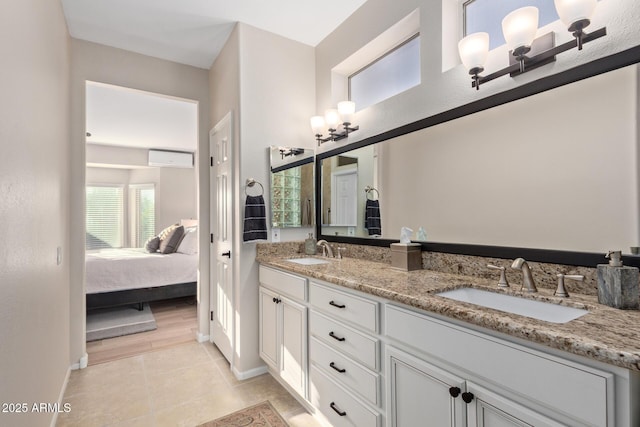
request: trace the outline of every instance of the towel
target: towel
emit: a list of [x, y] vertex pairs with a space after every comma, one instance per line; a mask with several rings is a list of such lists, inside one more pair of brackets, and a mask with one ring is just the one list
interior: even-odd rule
[[367, 199], [365, 209], [365, 227], [368, 231], [368, 235], [381, 235], [381, 225], [380, 212], [379, 201], [375, 200]]
[[259, 240], [267, 240], [267, 232], [265, 208], [265, 202], [263, 196], [259, 195], [260, 196], [247, 196], [245, 206], [243, 242], [247, 242]]

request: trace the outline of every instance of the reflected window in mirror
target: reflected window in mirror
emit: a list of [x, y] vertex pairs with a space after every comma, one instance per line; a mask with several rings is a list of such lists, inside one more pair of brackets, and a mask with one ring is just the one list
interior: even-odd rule
[[314, 151], [310, 149], [283, 147], [270, 147], [271, 172], [271, 191], [270, 206], [272, 227], [277, 228], [302, 227], [310, 227], [314, 225], [315, 212], [314, 167]]

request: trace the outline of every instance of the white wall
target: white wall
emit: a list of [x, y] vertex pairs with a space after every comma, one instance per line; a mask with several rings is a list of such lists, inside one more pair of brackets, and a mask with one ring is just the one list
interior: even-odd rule
[[[258, 355], [258, 280], [254, 243], [245, 244], [241, 243], [244, 202], [244, 183], [250, 176], [263, 184], [266, 198], [269, 193], [269, 145], [285, 145], [313, 148], [315, 142], [309, 128], [308, 121], [314, 110], [314, 50], [310, 47], [243, 24], [237, 24], [221, 54], [214, 63], [210, 72], [211, 102], [211, 126], [215, 125], [229, 110], [234, 112], [235, 197], [234, 218], [235, 251], [234, 262], [236, 322], [236, 354], [233, 363], [235, 371], [242, 373], [263, 365]], [[282, 238], [298, 237], [295, 231], [286, 230], [288, 236]]]
[[[0, 145], [2, 152], [0, 159], [0, 319], [0, 403], [58, 402], [69, 370], [69, 134], [69, 92], [70, 42], [60, 2], [45, 2], [33, 0], [3, 2], [0, 18], [0, 50], [4, 59], [0, 72]], [[28, 413], [16, 414], [0, 413], [0, 425], [33, 427], [51, 425], [54, 413]], [[62, 247], [62, 265], [56, 263], [56, 247]]]
[[[201, 200], [198, 210], [200, 221], [200, 254], [204, 259], [208, 259], [209, 249], [207, 234], [208, 225], [208, 145], [209, 104], [208, 71], [201, 69], [89, 42], [72, 39], [71, 88], [71, 130], [72, 134], [71, 167], [71, 218], [73, 226], [71, 236], [71, 316], [73, 320], [71, 332], [71, 361], [76, 364], [85, 354], [84, 243], [84, 193], [85, 171], [85, 81], [90, 80], [198, 101], [198, 128], [199, 141], [198, 152], [203, 154], [199, 156], [196, 171], [200, 185], [197, 191]], [[199, 265], [199, 283], [208, 283], [208, 262]], [[199, 307], [200, 331], [207, 322], [208, 305]], [[208, 286], [199, 287], [199, 301], [208, 301]]]
[[632, 66], [598, 76], [391, 140], [383, 144], [381, 163], [385, 173], [382, 185], [382, 219], [389, 238], [397, 238], [401, 226], [406, 225], [415, 230], [424, 225], [429, 241], [596, 252], [618, 249], [628, 253], [630, 246], [638, 246], [640, 216], [638, 210], [637, 66]]
[[[636, 0], [600, 1], [594, 19], [587, 31], [607, 26], [608, 36], [585, 45], [582, 51], [573, 50], [559, 55], [555, 63], [533, 70], [515, 78], [503, 77], [481, 86], [479, 91], [471, 89], [469, 76], [463, 66], [459, 65], [447, 71], [442, 72], [442, 34], [449, 26], [455, 31], [456, 21], [443, 23], [443, 2], [447, 4], [455, 0], [369, 0], [316, 47], [316, 81], [317, 99], [316, 110], [320, 112], [346, 97], [346, 93], [332, 93], [332, 69], [341, 63], [383, 32], [418, 8], [420, 16], [422, 83], [418, 86], [380, 103], [356, 113], [354, 123], [360, 124], [360, 130], [349, 137], [351, 143], [382, 132], [518, 86], [545, 76], [563, 71], [607, 55], [640, 45], [640, 32], [636, 29], [640, 18], [640, 4]], [[507, 64], [506, 45], [490, 52], [487, 72], [495, 71]], [[558, 44], [569, 40], [571, 36], [559, 20], [538, 31], [540, 35], [553, 30]], [[454, 47], [447, 47], [449, 54], [457, 55]], [[331, 148], [333, 144], [324, 144], [322, 151]]]

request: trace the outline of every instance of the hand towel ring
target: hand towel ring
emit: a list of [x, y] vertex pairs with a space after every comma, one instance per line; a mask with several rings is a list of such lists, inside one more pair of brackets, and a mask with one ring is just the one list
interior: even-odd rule
[[252, 178], [248, 178], [246, 181], [245, 191], [245, 195], [249, 196], [248, 195], [247, 191], [247, 187], [252, 187], [256, 184], [258, 184], [259, 185], [261, 189], [261, 193], [257, 196], [262, 196], [264, 193], [264, 189], [263, 185], [259, 182]]
[[[379, 193], [377, 189], [373, 187], [369, 186], [367, 186], [364, 191], [367, 195], [367, 199], [372, 200], [377, 200], [379, 197]], [[375, 191], [376, 194], [374, 199], [373, 197], [375, 196], [371, 193]], [[371, 195], [371, 198], [368, 197]]]

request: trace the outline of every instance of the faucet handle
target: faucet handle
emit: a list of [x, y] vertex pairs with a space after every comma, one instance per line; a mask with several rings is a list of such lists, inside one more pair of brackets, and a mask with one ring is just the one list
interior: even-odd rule
[[338, 259], [342, 259], [343, 257], [343, 252], [344, 252], [346, 248], [344, 247], [338, 247], [337, 250], [338, 253], [337, 256]]
[[501, 271], [500, 276], [499, 282], [498, 283], [498, 287], [501, 287], [506, 288], [510, 287], [506, 277], [506, 268], [489, 264], [488, 263], [487, 268]]
[[558, 285], [556, 290], [554, 293], [555, 296], [564, 297], [570, 297], [565, 287], [564, 281], [565, 277], [567, 279], [579, 281], [584, 281], [585, 277], [584, 275], [566, 275], [562, 273], [557, 274], [558, 281]]

